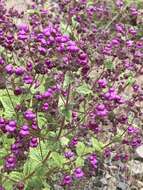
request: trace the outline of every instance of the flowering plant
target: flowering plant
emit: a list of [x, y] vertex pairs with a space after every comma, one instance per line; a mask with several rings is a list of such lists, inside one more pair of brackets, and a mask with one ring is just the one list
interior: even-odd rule
[[[132, 158], [137, 147], [141, 146], [143, 138], [142, 125], [143, 108], [142, 110], [143, 93], [141, 77], [143, 73], [143, 22], [140, 4], [131, 4], [125, 1], [117, 0], [113, 2], [85, 0], [59, 0], [58, 4], [50, 5], [45, 2], [41, 2], [41, 4], [33, 3], [23, 14], [12, 8], [8, 10], [3, 1], [0, 1], [0, 69], [1, 73], [0, 78], [0, 142], [0, 171], [1, 169], [0, 177], [1, 189], [37, 190], [56, 189], [55, 183], [61, 186], [65, 189], [76, 189], [85, 185], [92, 176], [98, 176], [103, 175], [104, 171], [111, 161], [116, 165], [120, 161], [125, 163]], [[126, 169], [126, 164], [124, 164], [124, 172]]]

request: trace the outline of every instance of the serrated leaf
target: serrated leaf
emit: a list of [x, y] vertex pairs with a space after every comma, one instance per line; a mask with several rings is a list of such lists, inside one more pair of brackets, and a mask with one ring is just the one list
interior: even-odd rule
[[2, 184], [5, 188], [6, 186], [6, 190], [12, 190], [13, 189], [13, 185], [14, 183], [12, 181], [7, 179], [8, 180], [4, 181], [4, 183]]
[[118, 130], [117, 134], [113, 137], [112, 141], [117, 142], [121, 142], [121, 141], [123, 137], [122, 133], [123, 135], [123, 130]]
[[[8, 94], [6, 90], [0, 90], [0, 101], [4, 109], [4, 114], [7, 118], [11, 118], [15, 113], [14, 107], [15, 105], [20, 103], [20, 97], [14, 96], [12, 91], [10, 89], [9, 91], [9, 95]], [[10, 95], [10, 98], [9, 96]]]
[[76, 91], [80, 94], [86, 95], [91, 94], [93, 93], [89, 86], [90, 85], [84, 84], [82, 85], [78, 87], [77, 87]]
[[78, 155], [79, 156], [83, 155], [85, 151], [86, 148], [84, 143], [80, 142], [79, 141], [76, 147], [76, 152]]
[[23, 175], [26, 176], [28, 175], [32, 172], [37, 168], [38, 168], [39, 165], [40, 167], [40, 163], [34, 160], [30, 159], [29, 160], [28, 159], [24, 165], [23, 171]]
[[28, 182], [27, 186], [25, 190], [38, 190], [42, 189], [42, 185], [43, 186], [41, 178], [36, 176], [37, 177], [34, 177], [28, 181]]
[[19, 181], [23, 179], [23, 174], [19, 172], [15, 171], [12, 172], [8, 175], [14, 180]]
[[62, 168], [64, 163], [65, 163], [66, 159], [64, 158], [65, 157], [56, 152], [53, 152], [52, 155], [52, 157], [55, 163], [58, 167]]
[[69, 121], [71, 121], [72, 117], [72, 113], [71, 110], [70, 110], [67, 108], [62, 108], [62, 110], [61, 110], [63, 115], [64, 115], [66, 120]]
[[65, 88], [69, 86], [69, 84], [71, 84], [73, 82], [72, 77], [68, 74], [66, 74], [64, 79], [63, 88]]
[[135, 81], [135, 80], [133, 76], [129, 76], [127, 80], [127, 85], [132, 85]]
[[45, 114], [41, 112], [38, 112], [37, 114], [38, 126], [41, 128], [44, 126], [47, 121], [46, 117], [45, 119]]
[[104, 145], [103, 143], [95, 138], [92, 137], [92, 145], [95, 150], [95, 151], [100, 152], [102, 152]]
[[64, 146], [68, 145], [68, 144], [70, 140], [68, 138], [64, 137], [62, 137], [60, 141], [62, 146]]
[[114, 69], [114, 65], [112, 61], [109, 60], [105, 62], [105, 67], [110, 70]]
[[75, 162], [76, 166], [76, 167], [80, 167], [84, 166], [84, 159], [80, 157], [78, 157]]

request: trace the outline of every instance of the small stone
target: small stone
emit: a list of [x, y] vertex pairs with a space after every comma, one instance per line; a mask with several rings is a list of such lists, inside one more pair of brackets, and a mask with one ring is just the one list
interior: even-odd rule
[[139, 161], [135, 160], [133, 160], [129, 162], [128, 166], [133, 174], [134, 175], [138, 175], [143, 174], [143, 163]]
[[141, 158], [143, 158], [143, 145], [142, 145], [140, 146], [136, 149], [136, 151], [137, 155]]

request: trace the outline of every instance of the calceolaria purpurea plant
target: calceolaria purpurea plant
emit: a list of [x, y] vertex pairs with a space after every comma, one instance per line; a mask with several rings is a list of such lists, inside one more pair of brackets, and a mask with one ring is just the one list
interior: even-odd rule
[[123, 164], [122, 171], [122, 176], [125, 180], [129, 179], [127, 164], [129, 160], [133, 159], [137, 148], [143, 145], [143, 87], [142, 83], [143, 67], [143, 8], [142, 1], [135, 2], [118, 0], [113, 1], [95, 0], [60, 0], [56, 3], [50, 5], [47, 1], [39, 3], [34, 2], [29, 6], [25, 12], [19, 12], [13, 8], [6, 8], [5, 2], [1, 0], [0, 3], [0, 183], [1, 185], [0, 190], [46, 190], [62, 188], [67, 190], [84, 189], [85, 184], [94, 176], [102, 177], [110, 164], [114, 165]]

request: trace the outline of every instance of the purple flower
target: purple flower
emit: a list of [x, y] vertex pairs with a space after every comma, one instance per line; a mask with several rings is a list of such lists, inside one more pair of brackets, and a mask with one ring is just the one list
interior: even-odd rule
[[24, 112], [24, 116], [26, 120], [32, 120], [36, 118], [36, 114], [31, 111], [32, 110], [26, 110], [28, 111]]
[[16, 129], [16, 121], [10, 121], [5, 127], [5, 128], [7, 131], [7, 132], [11, 133], [15, 131]]
[[16, 87], [14, 90], [14, 94], [17, 96], [22, 94], [23, 90], [19, 87]]
[[88, 158], [89, 161], [91, 165], [95, 168], [97, 168], [97, 162], [98, 164], [97, 158], [95, 154], [91, 154]]
[[65, 157], [69, 159], [74, 157], [74, 153], [71, 151], [66, 151], [64, 154]]
[[75, 137], [71, 140], [70, 145], [70, 146], [74, 146], [77, 145], [78, 141], [78, 139], [79, 138]]
[[4, 118], [0, 118], [0, 128], [3, 128], [5, 125], [5, 119]]
[[46, 50], [45, 48], [40, 46], [39, 48], [38, 46], [38, 49], [41, 55], [45, 55], [47, 51]]
[[29, 126], [25, 125], [23, 125], [20, 130], [19, 134], [23, 137], [25, 137], [29, 135], [30, 134], [29, 130]]
[[130, 28], [129, 31], [130, 34], [134, 36], [135, 34], [136, 36], [137, 32], [134, 28]]
[[125, 32], [125, 28], [123, 24], [121, 23], [119, 23], [115, 25], [116, 31], [120, 33], [124, 33]]
[[102, 117], [107, 116], [108, 112], [104, 104], [100, 104], [96, 106], [96, 115], [100, 117]]
[[68, 45], [67, 50], [71, 53], [75, 53], [79, 52], [79, 48], [77, 46], [73, 45], [69, 46]]
[[42, 108], [45, 112], [46, 111], [49, 109], [49, 105], [46, 101], [42, 106]]
[[80, 179], [84, 177], [84, 173], [81, 168], [76, 168], [74, 171], [74, 176], [78, 179]]
[[28, 32], [29, 31], [29, 27], [26, 23], [22, 23], [18, 25], [18, 29], [22, 31]]
[[19, 67], [15, 68], [15, 74], [19, 76], [20, 76], [24, 74], [25, 68], [23, 67]]
[[5, 188], [1, 186], [0, 185], [0, 190], [5, 190]]
[[16, 165], [16, 157], [12, 155], [10, 155], [10, 156], [6, 158], [5, 163], [5, 168], [9, 170], [14, 169]]
[[137, 16], [138, 14], [138, 9], [137, 11], [136, 7], [130, 7], [130, 11], [132, 15], [133, 16]]
[[100, 129], [98, 124], [94, 122], [90, 122], [87, 126], [90, 130], [94, 131], [96, 135], [98, 132], [100, 132], [101, 129]]
[[15, 143], [11, 145], [11, 149], [12, 153], [17, 154], [19, 153], [20, 147], [23, 145], [21, 143], [15, 142]]
[[43, 96], [42, 94], [43, 98], [48, 98], [52, 96], [53, 94], [53, 90], [49, 88], [46, 92], [44, 92]]
[[124, 4], [122, 0], [116, 0], [116, 4], [118, 8], [124, 7], [123, 6]]
[[105, 88], [107, 86], [107, 82], [106, 79], [99, 79], [97, 82], [100, 88]]
[[113, 40], [112, 38], [111, 44], [116, 47], [118, 47], [120, 44], [120, 42], [118, 38], [114, 38]]
[[139, 85], [135, 84], [134, 83], [133, 88], [134, 92], [138, 92], [139, 88]]
[[14, 68], [12, 64], [8, 64], [5, 68], [6, 72], [11, 75], [12, 74], [14, 73]]
[[126, 41], [126, 46], [129, 48], [133, 46], [134, 45], [134, 41], [133, 40], [130, 40]]
[[1, 56], [0, 58], [0, 65], [4, 65], [5, 62], [3, 58]]
[[128, 129], [128, 134], [130, 135], [134, 134], [139, 131], [139, 129], [131, 126], [129, 126]]
[[34, 148], [38, 146], [38, 139], [34, 137], [30, 140], [30, 147]]
[[72, 177], [68, 175], [64, 176], [64, 177], [62, 181], [62, 185], [68, 185], [72, 183]]
[[105, 158], [109, 158], [111, 156], [111, 152], [110, 148], [106, 148], [104, 151], [104, 154]]
[[32, 76], [29, 76], [27, 75], [23, 77], [23, 80], [25, 84], [32, 84], [33, 80]]
[[61, 43], [66, 43], [69, 39], [69, 37], [67, 36], [58, 36], [57, 38], [56, 36], [56, 40], [55, 38], [56, 42]]
[[131, 140], [130, 145], [134, 148], [135, 148], [141, 145], [141, 139], [139, 137], [135, 137]]
[[79, 55], [79, 59], [82, 60], [86, 60], [87, 58], [87, 54], [83, 53], [80, 53]]

